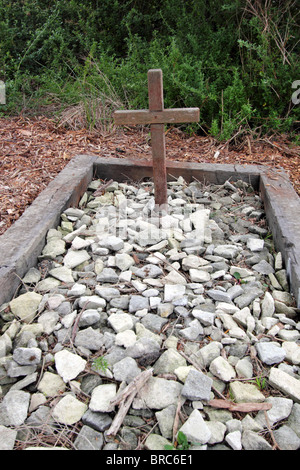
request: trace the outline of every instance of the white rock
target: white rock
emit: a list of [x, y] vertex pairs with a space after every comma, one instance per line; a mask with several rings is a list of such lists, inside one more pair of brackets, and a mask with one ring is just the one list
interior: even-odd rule
[[225, 382], [229, 382], [232, 379], [236, 377], [236, 373], [234, 369], [230, 364], [229, 362], [225, 360], [222, 356], [219, 356], [212, 361], [209, 368], [210, 372], [216, 377]]
[[233, 450], [241, 450], [242, 448], [241, 436], [242, 436], [241, 432], [237, 430], [229, 433], [225, 436], [226, 443], [227, 442]]
[[135, 407], [146, 408], [148, 407], [152, 409], [160, 410], [170, 405], [177, 405], [180, 397], [180, 393], [182, 388], [182, 384], [180, 384], [176, 381], [171, 380], [167, 380], [163, 378], [155, 377], [150, 377], [150, 378], [142, 389], [141, 389], [139, 394], [141, 401], [135, 402], [134, 409]]
[[47, 397], [54, 397], [65, 390], [66, 386], [64, 382], [60, 376], [51, 372], [46, 371], [38, 385], [38, 391], [42, 393]]
[[133, 322], [131, 315], [124, 313], [117, 313], [115, 314], [111, 314], [108, 318], [108, 322], [117, 333], [130, 329], [132, 329], [134, 325]]
[[122, 271], [127, 271], [130, 267], [134, 265], [135, 263], [134, 259], [129, 254], [125, 253], [119, 253], [115, 255], [115, 265]]
[[275, 311], [275, 305], [273, 296], [267, 291], [265, 294], [263, 299], [261, 303], [261, 318], [268, 317], [272, 317]]
[[164, 278], [164, 282], [168, 284], [185, 285], [187, 284], [187, 280], [186, 279], [183, 275], [176, 271], [177, 270], [172, 269]]
[[202, 417], [199, 411], [196, 408], [190, 415], [187, 420], [179, 430], [184, 433], [188, 441], [197, 444], [206, 444], [211, 437], [211, 431]]
[[69, 268], [72, 269], [89, 260], [90, 256], [86, 250], [82, 250], [76, 251], [70, 249], [67, 253], [64, 258], [64, 266]]
[[248, 247], [250, 251], [254, 252], [258, 252], [263, 250], [264, 246], [264, 241], [263, 239], [253, 238], [249, 238], [247, 241], [247, 249]]
[[78, 297], [85, 294], [86, 290], [86, 286], [83, 284], [78, 283], [74, 283], [74, 284], [70, 290], [68, 290], [67, 295], [73, 297], [71, 296]]
[[72, 276], [72, 271], [70, 268], [63, 266], [59, 266], [61, 267], [54, 268], [49, 271], [49, 274], [55, 278], [63, 282], [68, 283], [73, 283], [74, 281], [73, 274]]
[[59, 320], [59, 314], [55, 311], [47, 311], [40, 315], [38, 319], [38, 323], [42, 325], [44, 333], [50, 335], [54, 330], [56, 325]]
[[52, 416], [54, 420], [62, 424], [68, 425], [72, 425], [79, 421], [87, 410], [87, 405], [77, 399], [71, 394], [68, 394], [62, 398], [54, 407], [52, 411]]
[[42, 300], [42, 295], [35, 292], [28, 292], [21, 295], [9, 302], [10, 310], [11, 308], [12, 313], [23, 321], [27, 323], [31, 323], [37, 313], [40, 304]]
[[282, 347], [285, 351], [286, 355], [286, 360], [291, 363], [295, 365], [299, 365], [300, 363], [300, 348], [299, 344], [298, 344], [293, 341], [285, 341], [282, 343]]
[[115, 384], [104, 384], [98, 386], [93, 389], [90, 402], [89, 407], [92, 411], [97, 412], [108, 413], [114, 411], [114, 406], [111, 406], [110, 402], [116, 397], [117, 392], [117, 388]]
[[274, 342], [258, 342], [257, 344], [256, 342], [256, 347], [258, 354], [259, 357], [262, 362], [268, 365], [271, 365], [276, 364], [281, 362], [285, 359], [286, 353], [284, 349], [278, 343]]
[[66, 383], [76, 378], [85, 368], [87, 362], [82, 358], [76, 354], [70, 352], [64, 349], [55, 354], [54, 359], [55, 357], [55, 363], [56, 369], [58, 373]]
[[120, 346], [124, 346], [126, 348], [131, 346], [136, 342], [137, 338], [137, 337], [133, 330], [126, 330], [117, 334], [115, 338], [115, 344]]
[[121, 250], [124, 246], [124, 242], [120, 237], [112, 236], [107, 236], [109, 237], [101, 238], [100, 238], [99, 242], [98, 242], [101, 247], [106, 248], [112, 251], [117, 251]]
[[269, 374], [269, 381], [270, 385], [281, 391], [285, 394], [292, 398], [296, 403], [300, 403], [300, 381], [297, 379], [291, 376], [282, 370], [276, 367], [272, 367]]
[[199, 269], [195, 269], [191, 268], [189, 271], [190, 277], [192, 282], [208, 282], [210, 279], [211, 278], [209, 273], [205, 271]]
[[182, 297], [185, 293], [186, 289], [186, 286], [182, 284], [177, 285], [171, 284], [165, 284], [164, 289], [164, 302], [171, 302], [175, 299]]

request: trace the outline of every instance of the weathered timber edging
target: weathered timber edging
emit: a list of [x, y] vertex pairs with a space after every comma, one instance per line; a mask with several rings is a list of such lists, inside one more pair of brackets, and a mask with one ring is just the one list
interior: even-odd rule
[[[126, 180], [141, 181], [152, 177], [152, 165], [151, 161], [105, 158], [101, 158], [91, 155], [77, 155], [37, 198], [18, 220], [0, 237], [0, 305], [12, 298], [20, 284], [20, 280], [31, 266], [35, 265], [44, 245], [47, 231], [58, 224], [60, 214], [68, 207], [77, 205], [83, 193], [94, 176], [104, 180], [113, 179], [120, 182]], [[293, 188], [286, 173], [281, 170], [276, 170], [256, 165], [245, 165], [194, 163], [186, 163], [167, 161], [167, 171], [169, 180], [182, 176], [188, 183], [194, 179], [207, 183], [222, 184], [228, 180], [233, 181], [242, 180], [251, 184], [255, 190], [259, 191], [265, 206], [269, 226], [272, 232], [276, 249], [282, 253], [288, 274], [292, 293], [296, 297], [298, 309], [300, 305], [300, 200]]]

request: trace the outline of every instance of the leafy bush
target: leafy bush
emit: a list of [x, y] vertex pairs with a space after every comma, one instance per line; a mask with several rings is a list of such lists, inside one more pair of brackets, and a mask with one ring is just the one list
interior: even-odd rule
[[85, 116], [80, 123], [89, 127], [96, 125], [98, 119], [107, 120], [117, 105], [134, 109], [148, 107], [147, 70], [151, 68], [162, 68], [164, 77], [165, 107], [196, 106], [200, 107], [200, 122], [189, 129], [210, 134], [224, 141], [250, 129], [257, 132], [293, 132], [300, 117], [300, 106], [292, 103], [292, 82], [300, 79], [298, 10], [295, 0], [264, 1], [256, 0], [154, 0], [150, 2], [145, 0], [126, 1], [116, 0], [71, 0], [67, 2], [56, 0], [0, 0], [0, 79], [6, 80], [8, 101], [5, 113], [15, 113], [25, 109], [35, 112], [46, 107], [64, 113], [73, 106], [81, 109]]

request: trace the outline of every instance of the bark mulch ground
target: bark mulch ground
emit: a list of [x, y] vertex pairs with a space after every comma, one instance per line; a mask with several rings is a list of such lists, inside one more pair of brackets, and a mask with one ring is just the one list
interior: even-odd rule
[[[0, 236], [15, 221], [20, 217], [25, 210], [48, 184], [76, 154], [94, 154], [102, 157], [151, 159], [150, 135], [147, 128], [118, 128], [108, 132], [69, 129], [58, 125], [51, 119], [44, 117], [25, 118], [21, 116], [0, 119]], [[296, 192], [300, 195], [300, 147], [293, 145], [283, 136], [254, 140], [249, 136], [239, 143], [233, 140], [223, 144], [208, 136], [191, 136], [184, 134], [179, 128], [170, 128], [166, 132], [167, 159], [175, 161], [222, 163], [259, 164], [274, 168], [283, 168], [288, 174]]]

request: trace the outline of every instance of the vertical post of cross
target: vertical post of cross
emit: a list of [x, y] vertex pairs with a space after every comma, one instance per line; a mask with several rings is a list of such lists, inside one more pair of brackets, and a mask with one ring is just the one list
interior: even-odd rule
[[[155, 203], [159, 206], [167, 205], [167, 183], [166, 160], [166, 153], [165, 140], [164, 123], [150, 124], [152, 154], [153, 160], [153, 173], [155, 196]], [[152, 69], [148, 71], [148, 84], [149, 106], [149, 111], [160, 112], [164, 110], [163, 87], [163, 81], [162, 70], [158, 69]]]
[[6, 103], [6, 97], [5, 84], [1, 79], [0, 81], [0, 104], [1, 104], [5, 105]]
[[155, 196], [155, 204], [160, 212], [167, 211], [167, 185], [166, 152], [164, 125], [169, 124], [194, 122], [199, 121], [199, 108], [188, 108], [164, 109], [163, 88], [163, 78], [161, 69], [150, 69], [148, 75], [149, 109], [137, 110], [119, 110], [114, 112], [114, 120], [117, 125], [143, 125], [150, 124], [152, 154], [153, 162], [153, 173]]

